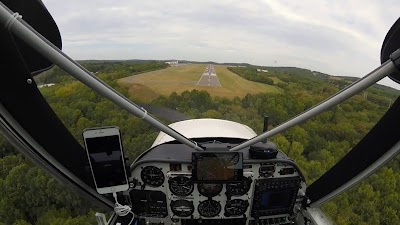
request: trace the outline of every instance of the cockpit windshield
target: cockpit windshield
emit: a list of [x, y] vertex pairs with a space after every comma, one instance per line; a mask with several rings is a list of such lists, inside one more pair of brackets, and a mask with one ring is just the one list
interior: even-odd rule
[[[349, 153], [367, 134], [395, 103], [400, 93], [398, 84], [386, 78], [350, 98], [346, 101], [300, 124], [259, 142], [263, 146], [252, 146], [236, 151], [229, 150], [248, 140], [277, 127], [351, 85], [355, 81], [380, 65], [378, 52], [387, 31], [398, 17], [398, 11], [388, 2], [344, 2], [338, 3], [296, 2], [152, 2], [58, 2], [47, 0], [43, 2], [58, 25], [63, 38], [63, 50], [91, 73], [161, 122], [171, 127], [207, 151], [195, 151], [125, 110], [83, 84], [57, 65], [35, 77], [33, 83], [73, 137], [84, 149], [83, 130], [94, 127], [116, 126], [120, 129], [122, 145], [126, 159], [131, 191], [119, 196], [121, 203], [130, 204], [137, 218], [152, 218], [153, 220], [139, 220], [138, 224], [199, 224], [202, 219], [210, 221], [226, 219], [230, 224], [285, 224], [296, 220], [308, 188]], [[40, 224], [96, 224], [95, 212], [113, 213], [86, 200], [48, 175], [15, 150], [7, 140], [0, 135], [0, 223], [17, 225]], [[399, 222], [400, 198], [396, 188], [400, 183], [400, 158], [396, 157], [367, 179], [329, 201], [316, 207], [328, 216], [332, 224], [395, 224]], [[256, 151], [261, 148], [264, 159], [250, 154], [250, 149]], [[44, 124], [40, 129], [48, 129], [52, 124]]]

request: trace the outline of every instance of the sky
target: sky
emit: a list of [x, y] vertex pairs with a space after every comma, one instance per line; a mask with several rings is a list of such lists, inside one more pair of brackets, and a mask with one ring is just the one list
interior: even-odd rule
[[[380, 50], [387, 31], [399, 17], [400, 6], [396, 0], [339, 0], [335, 1], [255, 0], [249, 1], [237, 0], [210, 0], [194, 1], [180, 0], [158, 1], [144, 1], [122, 0], [118, 1], [92, 0], [71, 0], [67, 1], [51, 0], [43, 0], [58, 25], [63, 39], [63, 51], [75, 60], [90, 59], [151, 59], [162, 60], [175, 59], [201, 61], [248, 63], [263, 66], [293, 66], [327, 73], [332, 75], [362, 77], [380, 65]], [[399, 89], [400, 85], [395, 83], [386, 77], [379, 83]]]

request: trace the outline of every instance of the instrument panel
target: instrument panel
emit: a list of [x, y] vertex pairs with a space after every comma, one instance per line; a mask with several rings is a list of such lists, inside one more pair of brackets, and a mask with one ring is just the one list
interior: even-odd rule
[[[294, 166], [280, 162], [271, 162], [271, 160], [260, 160], [253, 162], [243, 162], [242, 171], [237, 170], [233, 172], [229, 171], [230, 176], [220, 175], [216, 177], [209, 175], [213, 179], [206, 182], [193, 178], [194, 170], [193, 163], [161, 162], [147, 162], [135, 167], [131, 174], [131, 180], [135, 185], [129, 192], [132, 204], [132, 211], [147, 224], [157, 224], [161, 223], [170, 224], [213, 224], [212, 221], [219, 221], [218, 224], [225, 220], [228, 224], [233, 224], [232, 221], [245, 221], [240, 224], [256, 224], [260, 221], [279, 221], [274, 224], [284, 224], [294, 220], [297, 215], [297, 210], [303, 199], [301, 193], [305, 193], [305, 183], [300, 174]], [[240, 179], [224, 180], [219, 178], [227, 177], [232, 178], [237, 175]], [[208, 173], [219, 173], [207, 169]]]

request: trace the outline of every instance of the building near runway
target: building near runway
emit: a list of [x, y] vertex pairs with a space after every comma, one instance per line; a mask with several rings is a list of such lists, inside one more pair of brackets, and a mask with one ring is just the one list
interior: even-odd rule
[[172, 65], [176, 65], [180, 62], [176, 61], [168, 61], [164, 63], [167, 63], [165, 64]]

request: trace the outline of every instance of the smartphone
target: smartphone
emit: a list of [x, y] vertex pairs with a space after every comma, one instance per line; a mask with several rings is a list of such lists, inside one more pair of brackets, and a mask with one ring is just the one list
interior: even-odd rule
[[122, 146], [120, 132], [118, 127], [102, 127], [100, 128], [92, 128], [84, 130], [83, 135], [85, 146], [97, 192], [102, 194], [125, 191], [129, 189], [128, 179], [125, 167], [125, 159]]

